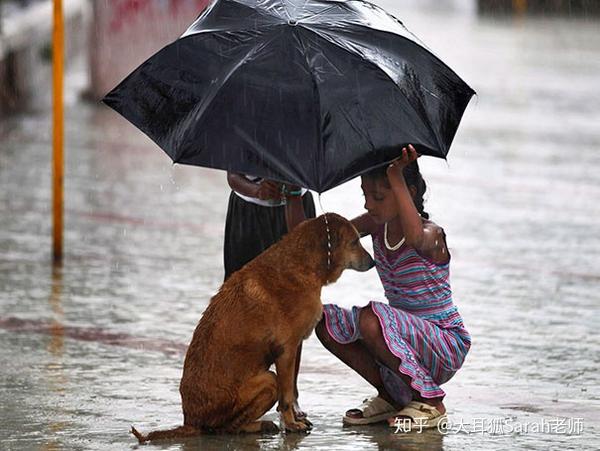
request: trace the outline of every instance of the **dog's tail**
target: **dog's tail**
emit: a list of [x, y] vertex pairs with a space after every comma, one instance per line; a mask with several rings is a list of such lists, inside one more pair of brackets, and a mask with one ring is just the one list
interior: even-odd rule
[[141, 444], [148, 441], [167, 439], [181, 438], [192, 437], [197, 436], [202, 434], [201, 430], [190, 426], [182, 426], [169, 430], [164, 430], [154, 431], [144, 435], [139, 432], [132, 426], [130, 431], [138, 440]]

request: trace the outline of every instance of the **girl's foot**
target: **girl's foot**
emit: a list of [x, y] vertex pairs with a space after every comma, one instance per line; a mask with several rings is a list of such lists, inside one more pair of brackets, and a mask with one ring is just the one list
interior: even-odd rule
[[423, 400], [421, 401], [412, 401], [396, 415], [388, 419], [389, 426], [409, 432], [409, 431], [439, 427], [440, 424], [447, 421], [446, 410], [444, 405], [441, 401]]
[[398, 410], [395, 407], [380, 396], [376, 396], [365, 399], [361, 405], [357, 408], [351, 409], [347, 411], [343, 419], [343, 424], [358, 425], [362, 425], [371, 424], [384, 421], [392, 414]]

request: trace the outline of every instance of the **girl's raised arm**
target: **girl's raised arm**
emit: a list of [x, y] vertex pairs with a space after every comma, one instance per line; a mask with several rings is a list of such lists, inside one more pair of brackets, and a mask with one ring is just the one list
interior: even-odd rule
[[410, 144], [407, 148], [402, 148], [402, 155], [391, 163], [386, 171], [388, 179], [396, 200], [400, 220], [407, 245], [419, 250], [423, 244], [424, 233], [422, 219], [413, 201], [413, 196], [408, 187], [405, 179], [403, 173], [405, 167], [417, 159], [418, 155], [415, 148]]
[[375, 233], [377, 225], [373, 220], [368, 213], [365, 213], [351, 220], [351, 222], [357, 230], [362, 238], [363, 237]]
[[418, 154], [413, 146], [409, 144], [408, 149], [403, 147], [402, 156], [392, 162], [387, 170], [387, 175], [398, 205], [399, 215], [407, 245], [413, 247], [423, 256], [428, 258], [437, 263], [448, 263], [449, 257], [444, 232], [439, 226], [429, 221], [425, 222], [418, 212], [413, 200], [413, 195], [406, 183], [403, 173], [403, 168], [418, 158]]

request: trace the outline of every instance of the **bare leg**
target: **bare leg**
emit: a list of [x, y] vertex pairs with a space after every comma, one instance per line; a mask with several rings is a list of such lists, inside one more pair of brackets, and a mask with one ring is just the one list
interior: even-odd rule
[[390, 352], [384, 339], [379, 320], [375, 313], [369, 308], [361, 309], [359, 324], [363, 344], [368, 348], [369, 352], [375, 355], [376, 359], [382, 363], [397, 374], [410, 388], [413, 395], [413, 399], [430, 405], [434, 407], [443, 414], [446, 410], [441, 397], [435, 398], [425, 398], [416, 390], [410, 385], [412, 381], [410, 377], [398, 371], [400, 364], [400, 359]]
[[322, 319], [318, 324], [315, 330], [317, 336], [323, 345], [343, 362], [359, 374], [378, 391], [379, 396], [395, 407], [400, 408], [386, 390], [382, 380], [378, 364], [372, 353], [359, 341], [347, 344], [341, 344], [335, 341], [330, 335], [325, 326], [325, 319]]

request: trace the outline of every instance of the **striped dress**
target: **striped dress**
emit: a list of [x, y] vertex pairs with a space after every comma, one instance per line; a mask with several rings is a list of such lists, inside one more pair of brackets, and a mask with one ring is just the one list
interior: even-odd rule
[[[396, 252], [385, 249], [382, 226], [372, 237], [376, 267], [383, 286], [388, 303], [372, 301], [365, 307], [353, 307], [350, 311], [333, 304], [324, 304], [324, 315], [327, 329], [332, 338], [339, 343], [346, 344], [360, 339], [358, 320], [361, 308], [371, 308], [379, 319], [384, 338], [388, 348], [400, 361], [399, 372], [411, 377], [411, 386], [425, 398], [444, 397], [445, 393], [439, 386], [451, 378], [462, 365], [471, 343], [470, 336], [457, 309], [453, 304], [449, 280], [449, 264], [438, 265], [419, 255], [415, 249], [403, 244]], [[389, 394], [399, 403], [406, 404], [413, 396], [400, 378], [388, 369], [380, 366], [383, 380]]]

